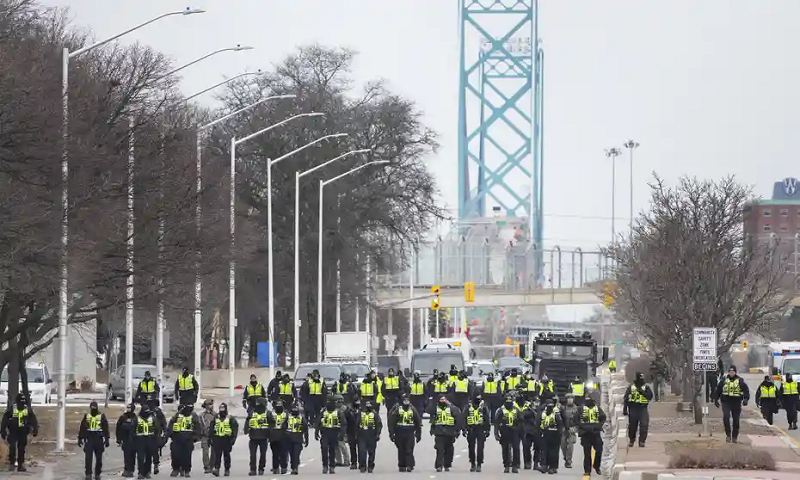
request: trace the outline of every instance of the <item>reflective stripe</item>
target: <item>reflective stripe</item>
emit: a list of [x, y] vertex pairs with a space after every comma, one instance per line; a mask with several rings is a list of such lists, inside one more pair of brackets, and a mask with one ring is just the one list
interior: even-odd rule
[[434, 382], [434, 389], [435, 393], [447, 393], [449, 386], [448, 382], [443, 382], [438, 381]]
[[230, 423], [230, 417], [227, 417], [223, 420], [218, 418], [215, 425], [215, 436], [223, 437], [232, 436], [232, 429]]
[[571, 384], [572, 394], [575, 396], [580, 396], [580, 397], [584, 396], [585, 386], [583, 383], [578, 383], [576, 384]]
[[483, 424], [483, 417], [481, 409], [470, 406], [469, 412], [467, 418], [467, 425], [479, 425]]
[[294, 387], [292, 383], [290, 382], [286, 382], [288, 383], [282, 383], [280, 384], [280, 388], [279, 395], [284, 396], [289, 396], [293, 395], [294, 391]]
[[494, 381], [490, 382], [486, 381], [485, 383], [484, 381], [484, 393], [487, 394], [493, 394], [497, 393], [497, 381]]
[[88, 425], [88, 431], [93, 432], [98, 432], [102, 431], [101, 426], [101, 414], [93, 415], [87, 413], [86, 418]]
[[299, 416], [290, 416], [288, 420], [287, 430], [292, 433], [301, 433], [303, 426], [303, 418]]
[[193, 431], [193, 421], [192, 416], [179, 415], [173, 427], [173, 432], [189, 432]]
[[638, 387], [632, 384], [629, 398], [629, 402], [644, 405], [648, 404], [648, 399], [640, 392]]
[[265, 414], [253, 413], [248, 423], [250, 429], [267, 429], [267, 415]]
[[458, 393], [468, 393], [468, 380], [465, 379], [463, 380], [458, 379], [455, 383], [455, 392]]
[[582, 420], [587, 423], [598, 423], [599, 419], [599, 410], [596, 406], [591, 408], [583, 407]]
[[514, 389], [518, 385], [520, 381], [520, 377], [516, 377], [510, 376], [506, 381], [507, 385], [509, 389]]
[[340, 382], [337, 382], [336, 387], [336, 393], [341, 394], [345, 394], [349, 391], [350, 383], [346, 382], [344, 384]]
[[767, 398], [776, 398], [777, 394], [777, 390], [775, 386], [773, 385], [767, 386], [763, 386], [763, 384], [760, 388], [760, 396], [762, 399]]
[[541, 429], [553, 429], [557, 428], [556, 417], [556, 412], [554, 411], [551, 415], [544, 414], [541, 421], [540, 426]]
[[397, 424], [404, 425], [414, 425], [414, 415], [413, 411], [409, 410], [407, 411], [402, 409], [398, 412], [400, 413], [400, 417]]
[[397, 377], [386, 377], [384, 384], [385, 391], [386, 390], [395, 390], [399, 389], [399, 378]]
[[189, 375], [185, 377], [181, 375], [178, 380], [179, 382], [179, 390], [184, 391], [191, 390], [195, 389], [193, 383], [194, 379], [193, 375], [189, 374]]
[[283, 412], [279, 414], [273, 414], [274, 420], [274, 428], [277, 429], [281, 429], [283, 425], [283, 424], [286, 420], [287, 414]]
[[340, 425], [338, 412], [334, 411], [335, 412], [331, 412], [325, 411], [322, 421], [322, 426], [326, 428], [339, 428]]
[[370, 397], [374, 396], [374, 384], [370, 382], [361, 382], [360, 389], [362, 397]]
[[258, 385], [254, 386], [250, 384], [247, 385], [247, 393], [248, 397], [257, 395], [261, 395], [261, 392], [263, 392], [263, 386], [259, 383], [256, 384]]
[[26, 420], [28, 413], [27, 407], [21, 410], [17, 410], [19, 409], [14, 405], [13, 412], [13, 418], [16, 418], [18, 427], [22, 427], [25, 426]]
[[143, 393], [154, 393], [155, 391], [155, 381], [153, 380], [148, 381], [142, 380], [140, 383], [140, 388]]
[[322, 395], [322, 382], [311, 381], [309, 384], [309, 393], [312, 395]]
[[741, 387], [739, 378], [738, 377], [733, 380], [726, 378], [723, 386], [722, 393], [727, 396], [734, 397], [740, 397], [743, 395]]
[[784, 395], [797, 395], [798, 393], [798, 387], [797, 382], [793, 381], [791, 382], [784, 382], [783, 387], [783, 391]]
[[411, 391], [411, 395], [424, 395], [424, 384], [421, 382], [414, 382], [416, 383], [412, 383]]
[[455, 424], [455, 419], [451, 414], [449, 408], [441, 409], [437, 409], [437, 413], [435, 423], [435, 425], [439, 425], [452, 426]]
[[154, 421], [152, 415], [146, 420], [140, 417], [138, 419], [135, 432], [136, 436], [148, 436], [154, 434]]
[[508, 410], [504, 405], [503, 410], [503, 414], [507, 425], [509, 426], [513, 426], [515, 421], [516, 414], [516, 410], [512, 409], [513, 410]]
[[[359, 424], [360, 428], [366, 430], [375, 428], [375, 414], [372, 412], [368, 413], [362, 412], [360, 416], [360, 420]], [[338, 423], [338, 417], [337, 419], [337, 425]]]

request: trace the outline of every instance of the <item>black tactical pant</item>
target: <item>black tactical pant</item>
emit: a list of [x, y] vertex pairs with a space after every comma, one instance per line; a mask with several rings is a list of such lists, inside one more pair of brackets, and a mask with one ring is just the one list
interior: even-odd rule
[[400, 427], [395, 430], [395, 444], [397, 448], [398, 468], [411, 468], [415, 467], [415, 459], [414, 455], [415, 441], [415, 434], [413, 428], [405, 427]]
[[543, 451], [544, 457], [541, 467], [542, 471], [545, 467], [549, 470], [556, 470], [559, 466], [559, 455], [561, 440], [561, 436], [557, 430], [546, 430], [542, 432]]
[[[635, 442], [638, 430], [639, 438], [639, 442], [644, 443], [647, 439], [649, 428], [649, 409], [645, 406], [630, 406], [628, 410], [629, 415], [628, 436], [630, 442]], [[737, 433], [738, 431], [738, 416], [737, 418]]]
[[213, 466], [215, 470], [219, 470], [223, 464], [223, 456], [224, 458], [224, 467], [225, 471], [229, 471], [231, 467], [232, 438], [228, 436], [215, 436], [212, 441], [213, 461]]
[[[581, 438], [581, 443], [584, 455], [583, 466], [585, 475], [590, 475], [592, 469], [600, 469], [603, 449], [603, 442], [600, 432], [585, 432]], [[592, 450], [594, 450], [594, 460], [592, 460]]]
[[124, 470], [128, 472], [133, 472], [135, 468], [137, 453], [136, 446], [133, 441], [124, 441], [121, 447], [123, 454], [124, 466]]
[[435, 468], [450, 468], [452, 465], [454, 454], [454, 449], [455, 437], [447, 435], [435, 435], [435, 448], [436, 452], [435, 463]]
[[471, 465], [482, 465], [484, 462], [484, 452], [486, 436], [485, 430], [481, 427], [473, 427], [468, 431], [467, 436], [469, 459]]
[[[526, 432], [522, 434], [521, 442], [522, 446], [522, 457], [525, 467], [526, 468], [530, 468], [533, 460], [533, 452], [537, 446], [537, 437], [536, 433], [532, 432]], [[536, 460], [538, 461], [541, 459], [537, 458]]]
[[724, 428], [727, 437], [730, 437], [734, 439], [738, 438], [740, 426], [740, 419], [742, 408], [741, 402], [737, 399], [736, 401], [722, 401], [723, 421]]
[[[256, 472], [256, 463], [258, 463], [258, 472], [264, 472], [266, 465], [266, 458], [269, 441], [266, 439], [249, 439], [249, 450], [250, 454], [249, 461], [249, 468], [251, 472]], [[258, 462], [255, 461], [258, 453]]]
[[270, 441], [270, 447], [272, 451], [272, 470], [287, 469], [288, 465], [288, 453], [285, 440], [280, 439], [278, 440]]
[[518, 468], [521, 462], [520, 455], [520, 433], [513, 431], [501, 432], [500, 441], [502, 453], [503, 465], [506, 468]]
[[138, 436], [136, 440], [136, 453], [138, 465], [138, 472], [142, 475], [148, 475], [152, 472], [152, 468], [154, 461], [154, 456], [159, 446], [159, 440], [152, 435], [148, 436]]
[[336, 464], [336, 451], [338, 444], [339, 428], [329, 429], [322, 428], [321, 431], [320, 441], [321, 451], [321, 456], [323, 467], [335, 468]]
[[95, 461], [94, 466], [94, 473], [96, 476], [102, 474], [102, 464], [104, 448], [104, 438], [100, 435], [91, 435], [90, 437], [84, 440], [85, 442], [83, 449], [85, 454], [85, 474], [88, 475], [92, 474], [92, 462], [93, 456]]
[[782, 403], [786, 413], [787, 422], [792, 426], [792, 424], [797, 422], [797, 409], [798, 395], [788, 395], [783, 397]]
[[27, 444], [27, 435], [17, 434], [11, 432], [8, 437], [8, 442], [9, 452], [8, 457], [9, 463], [12, 467], [16, 462], [18, 466], [23, 466], [25, 461], [25, 455]]
[[358, 458], [359, 468], [362, 469], [366, 468], [371, 469], [375, 467], [375, 455], [377, 444], [374, 434], [361, 434], [358, 439]]
[[288, 451], [290, 459], [290, 466], [292, 471], [297, 471], [299, 467], [301, 453], [303, 449], [303, 443], [299, 442], [295, 442], [287, 439], [285, 442], [285, 447]]
[[192, 454], [194, 447], [193, 441], [181, 434], [181, 436], [172, 438], [170, 449], [172, 470], [187, 473], [192, 471]]

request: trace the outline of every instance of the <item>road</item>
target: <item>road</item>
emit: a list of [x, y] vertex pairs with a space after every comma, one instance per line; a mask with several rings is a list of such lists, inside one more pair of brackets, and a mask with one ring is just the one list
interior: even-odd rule
[[[785, 410], [780, 410], [778, 414], [774, 416], [774, 426], [782, 430], [782, 433], [792, 439], [796, 447], [800, 448], [800, 430], [788, 430], [788, 422], [787, 422]], [[765, 374], [757, 374], [745, 373], [740, 375], [745, 381], [750, 389], [752, 399], [748, 406], [755, 409], [755, 392], [759, 385], [763, 381]]]

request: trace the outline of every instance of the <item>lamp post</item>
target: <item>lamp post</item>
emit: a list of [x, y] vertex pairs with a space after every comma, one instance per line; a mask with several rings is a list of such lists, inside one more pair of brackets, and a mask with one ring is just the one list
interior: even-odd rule
[[633, 140], [629, 140], [622, 146], [629, 150], [630, 170], [630, 217], [629, 221], [630, 237], [632, 240], [633, 230], [634, 213], [633, 200], [633, 189], [634, 185], [633, 174], [633, 160], [634, 150], [638, 148], [641, 145]]
[[302, 172], [295, 172], [295, 213], [294, 236], [294, 343], [294, 349], [293, 364], [296, 368], [299, 363], [299, 340], [300, 336], [299, 297], [300, 283], [299, 266], [300, 236], [299, 232], [300, 224], [299, 220], [300, 214], [300, 179], [343, 158], [358, 154], [365, 154], [371, 152], [370, 148], [348, 152]]
[[[134, 227], [135, 223], [134, 210], [134, 190], [133, 186], [135, 161], [134, 146], [134, 135], [133, 131], [135, 124], [133, 116], [129, 116], [129, 148], [128, 169], [127, 210], [128, 236], [126, 244], [126, 266], [128, 270], [126, 278], [126, 358], [125, 379], [126, 387], [125, 391], [126, 405], [133, 402], [133, 372], [132, 368], [133, 360], [134, 310]], [[169, 72], [154, 79], [153, 83], [168, 77], [200, 62], [221, 53], [230, 51], [239, 52], [253, 49], [253, 47], [237, 45], [232, 47], [218, 49], [174, 69]], [[163, 326], [163, 308], [162, 299], [160, 299], [157, 323]], [[159, 212], [159, 234], [163, 229], [163, 215]], [[159, 235], [159, 244], [161, 241], [161, 235]]]
[[621, 150], [615, 147], [614, 148], [606, 149], [605, 152], [606, 156], [611, 159], [612, 165], [611, 210], [611, 241], [612, 247], [616, 239], [615, 224], [615, 175], [616, 177], [615, 168], [615, 161], [617, 156], [621, 155]]
[[[299, 118], [324, 116], [323, 113], [312, 112], [299, 114], [265, 128], [238, 140], [234, 136], [231, 140], [231, 198], [230, 202], [231, 218], [230, 230], [231, 234], [231, 256], [229, 278], [229, 342], [232, 346], [231, 355], [229, 355], [229, 395], [234, 396], [234, 374], [235, 362], [234, 358], [235, 344], [235, 261], [234, 253], [235, 245], [235, 152], [236, 146], [261, 135], [277, 127]], [[274, 298], [272, 280], [272, 226], [271, 213], [272, 209], [271, 170], [272, 165], [319, 142], [343, 135], [339, 134], [322, 137], [296, 149], [274, 160], [267, 159], [267, 177], [268, 187], [267, 191], [268, 229], [268, 237], [269, 251], [268, 256], [270, 285], [269, 290], [270, 311], [269, 324], [269, 335], [271, 346], [274, 346], [274, 315], [273, 302]], [[274, 378], [274, 347], [270, 351], [270, 377]]]
[[380, 165], [390, 163], [385, 160], [383, 161], [374, 161], [363, 164], [328, 180], [320, 180], [319, 201], [318, 252], [318, 268], [317, 317], [317, 362], [322, 361], [322, 337], [323, 333], [322, 320], [322, 314], [323, 300], [322, 302], [323, 286], [322, 276], [323, 272], [323, 237], [324, 195], [324, 187], [340, 179], [350, 175], [362, 169], [372, 165]]
[[[217, 125], [243, 113], [251, 110], [257, 106], [272, 100], [297, 98], [295, 95], [278, 95], [266, 97], [205, 124], [196, 126], [196, 193], [197, 197], [195, 213], [195, 223], [196, 233], [199, 239], [201, 230], [202, 218], [202, 204], [200, 198], [202, 190], [202, 134]], [[199, 250], [196, 252], [194, 302], [194, 359], [195, 371], [194, 375], [202, 389], [201, 381], [202, 333], [202, 312], [201, 308], [202, 300], [202, 282], [200, 272], [201, 254]], [[158, 352], [157, 367], [159, 382], [163, 373], [163, 339], [164, 323], [160, 322], [157, 329], [157, 348]], [[262, 74], [258, 71], [237, 75], [184, 99], [179, 103], [184, 103], [202, 94], [236, 80], [245, 76]]]
[[58, 424], [56, 450], [60, 452], [64, 451], [66, 431], [66, 407], [65, 403], [66, 391], [66, 342], [68, 318], [68, 277], [69, 209], [69, 143], [69, 66], [70, 60], [90, 51], [94, 50], [132, 32], [169, 16], [181, 15], [185, 16], [195, 14], [204, 13], [204, 10], [188, 8], [184, 10], [165, 13], [108, 38], [71, 52], [66, 46], [62, 51], [62, 139], [63, 145], [61, 165], [62, 185], [61, 252], [59, 298], [59, 319], [58, 336], [59, 362], [57, 375], [58, 383]]

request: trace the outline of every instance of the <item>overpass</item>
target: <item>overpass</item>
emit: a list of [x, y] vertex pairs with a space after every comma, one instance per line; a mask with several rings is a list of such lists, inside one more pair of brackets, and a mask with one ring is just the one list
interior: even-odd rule
[[[596, 304], [603, 303], [597, 289], [590, 287], [533, 289], [529, 290], [509, 290], [505, 285], [475, 285], [475, 302], [466, 302], [464, 296], [464, 288], [462, 284], [457, 286], [440, 286], [440, 304], [442, 308], [467, 307], [503, 307], [557, 305], [584, 304]], [[415, 286], [413, 300], [408, 286], [382, 286], [375, 289], [374, 307], [380, 309], [430, 308], [431, 304], [431, 285]]]

